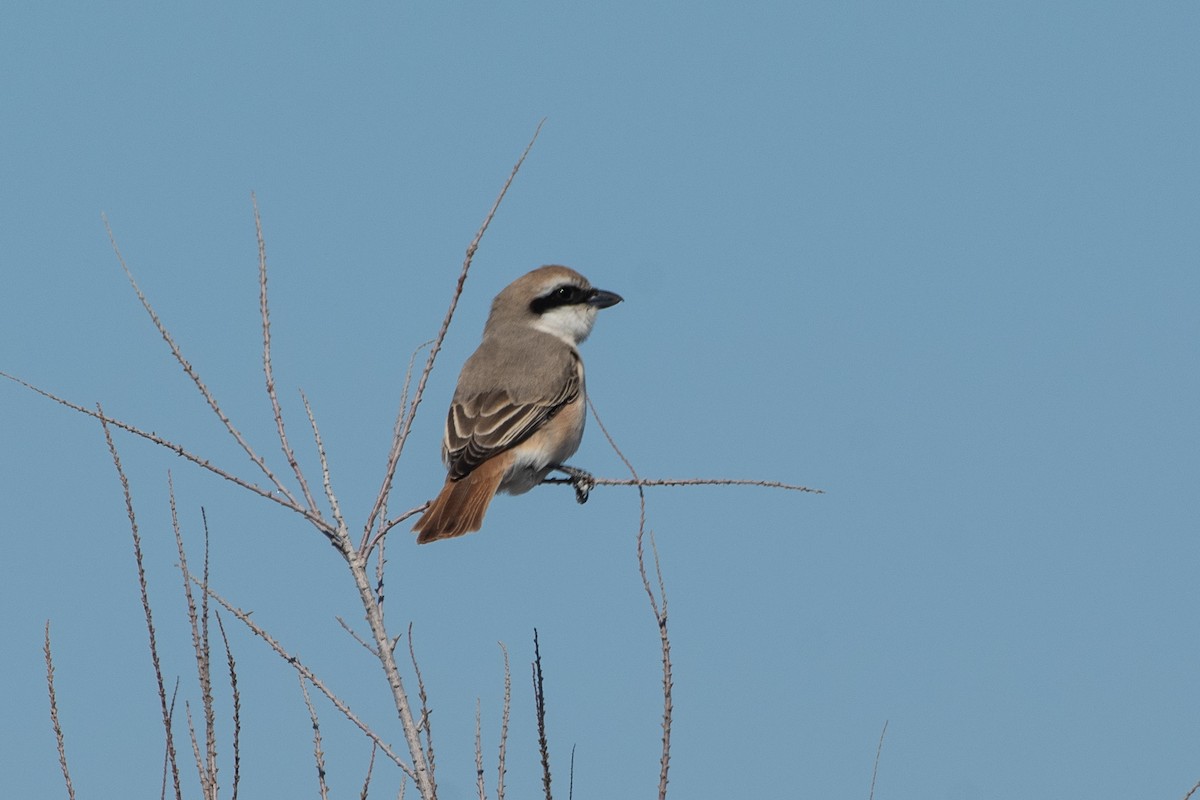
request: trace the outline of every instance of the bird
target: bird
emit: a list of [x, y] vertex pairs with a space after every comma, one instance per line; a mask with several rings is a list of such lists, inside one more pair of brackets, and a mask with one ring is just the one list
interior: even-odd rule
[[586, 407], [585, 374], [578, 347], [590, 334], [599, 310], [621, 303], [624, 298], [613, 292], [594, 288], [583, 275], [563, 265], [546, 265], [530, 271], [504, 288], [493, 300], [480, 345], [462, 367], [447, 417], [441, 453], [447, 472], [443, 487], [413, 528], [422, 544], [479, 531], [492, 498], [498, 493], [523, 494], [543, 482], [551, 471], [562, 471], [575, 489], [578, 502], [583, 503], [595, 482], [588, 473], [563, 463], [576, 452], [583, 436]]

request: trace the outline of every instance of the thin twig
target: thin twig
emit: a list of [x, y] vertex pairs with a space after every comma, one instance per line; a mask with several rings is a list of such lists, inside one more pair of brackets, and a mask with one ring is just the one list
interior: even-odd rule
[[538, 124], [533, 135], [522, 154], [517, 161], [472, 241], [467, 248], [463, 264], [448, 308], [439, 331], [434, 340], [403, 423], [394, 437], [383, 481], [376, 500], [367, 520], [366, 531], [370, 530], [381, 515], [391, 489], [397, 464], [411, 430], [417, 410], [422, 400], [428, 379], [446, 336], [464, 287], [473, 258], [488, 228], [508, 190], [533, 146], [545, 121], [544, 117]]
[[329, 536], [330, 526], [317, 515], [311, 513], [280, 495], [250, 482], [214, 465], [183, 447], [152, 432], [148, 432], [130, 424], [69, 401], [13, 375], [0, 371], [0, 377], [10, 380], [44, 397], [80, 413], [149, 441], [232, 483], [280, 505], [303, 516]]
[[497, 800], [504, 800], [506, 761], [506, 746], [511, 704], [511, 675], [509, 657], [507, 649], [503, 642], [498, 642], [503, 655], [504, 665], [504, 688], [502, 718], [499, 746], [498, 767]]
[[380, 529], [374, 536], [369, 543], [366, 552], [370, 553], [373, 548], [381, 541], [392, 528], [417, 514], [425, 511], [430, 505], [430, 501], [426, 502], [405, 512], [397, 517], [389, 520], [385, 523], [381, 523]]
[[342, 516], [337, 498], [332, 489], [330, 473], [326, 453], [313, 412], [305, 394], [301, 391], [300, 393], [307, 417], [310, 423], [318, 453], [322, 476], [323, 487], [338, 531], [346, 530], [345, 522]]
[[1197, 782], [1187, 793], [1182, 800], [1190, 800], [1195, 793], [1200, 789], [1200, 782]]
[[271, 406], [282, 451], [294, 474], [310, 511], [317, 513], [316, 505], [305, 477], [287, 437], [281, 406], [278, 398], [273, 372], [269, 308], [268, 303], [266, 245], [256, 196], [252, 191], [251, 196], [258, 249], [259, 273], [259, 293], [263, 348], [263, 365], [266, 389]]
[[436, 790], [434, 752], [432, 741], [431, 712], [427, 703], [428, 698], [417, 658], [415, 652], [413, 637], [413, 625], [410, 621], [408, 628], [408, 641], [410, 658], [418, 685], [418, 694], [421, 705], [421, 719], [423, 723], [426, 746], [426, 756], [430, 778]]
[[[168, 746], [164, 748], [164, 758], [162, 768], [162, 772], [160, 796], [160, 800], [165, 800], [166, 796], [166, 792], [168, 769], [168, 765], [170, 761], [171, 747]], [[176, 677], [171, 696], [169, 706], [168, 716], [172, 726], [173, 726], [174, 713], [180, 684], [180, 679]]]
[[545, 720], [545, 702], [544, 683], [537, 630], [535, 627], [534, 632], [535, 658], [532, 667], [536, 717], [537, 721], [539, 748], [543, 773], [543, 787], [546, 800], [552, 800], [551, 787], [551, 776]]
[[[179, 567], [182, 577], [196, 665], [205, 717], [206, 734], [205, 749], [205, 758], [201, 759], [199, 764], [202, 793], [207, 798], [216, 798], [216, 761], [215, 728], [207, 624], [207, 596], [204, 596], [204, 619], [202, 624], [192, 591], [189, 570], [178, 516], [172, 476], [168, 470], [168, 490], [171, 521], [179, 558]], [[207, 583], [208, 560], [206, 546], [204, 573], [204, 582]]]
[[630, 472], [639, 495], [639, 521], [636, 542], [636, 552], [640, 576], [659, 630], [663, 670], [663, 688], [664, 704], [662, 726], [663, 733], [658, 792], [659, 800], [666, 799], [670, 760], [670, 744], [673, 716], [673, 677], [667, 615], [667, 597], [656, 544], [652, 532], [650, 538], [662, 607], [656, 598], [647, 574], [643, 544], [646, 518], [645, 482], [640, 478], [632, 464], [618, 446], [598, 415], [595, 407], [589, 398], [588, 404], [597, 425], [614, 451]]
[[232, 800], [237, 800], [240, 780], [240, 698], [235, 660], [231, 650], [220, 613], [216, 612], [216, 618], [227, 658], [227, 662], [231, 687], [233, 710], [232, 714], [233, 728], [232, 735], [233, 767]]
[[278, 641], [255, 622], [248, 613], [234, 606], [210, 587], [200, 585], [198, 580], [192, 575], [192, 580], [211, 597], [272, 648], [275, 652], [328, 698], [335, 708], [379, 747], [382, 752], [410, 777], [416, 780], [413, 768], [397, 756], [390, 746], [385, 742], [351, 710], [347, 704], [325, 686], [323, 681], [295, 656], [288, 652]]
[[486, 800], [486, 789], [484, 777], [482, 745], [481, 728], [481, 702], [477, 696], [476, 704], [475, 725], [475, 758], [477, 778], [477, 790], [479, 800]]
[[875, 787], [884, 739], [889, 721], [885, 720], [881, 733], [877, 747], [877, 751], [875, 757], [869, 795], [869, 800], [873, 800]]
[[124, 259], [107, 218], [103, 216], [103, 222], [111, 244], [118, 261], [137, 297], [158, 331], [171, 350], [174, 357], [197, 388], [211, 409], [250, 459], [285, 498], [294, 506], [298, 507], [298, 503], [285, 486], [278, 480], [262, 458], [252, 448], [221, 408], [208, 388], [194, 368], [183, 355], [178, 345], [145, 296]]
[[148, 632], [151, 657], [156, 680], [165, 734], [167, 757], [171, 770], [176, 799], [182, 800], [182, 791], [172, 731], [171, 718], [156, 640], [156, 635], [148, 593], [140, 536], [132, 501], [131, 491], [109, 428], [110, 421], [103, 413], [102, 409], [98, 404], [96, 413], [79, 407], [82, 411], [98, 418], [101, 422], [107, 445], [121, 484], [127, 513], [131, 529], [141, 600]]
[[[631, 486], [644, 487], [667, 486], [751, 486], [789, 490], [817, 494], [824, 494], [825, 490], [775, 481], [746, 479], [700, 478], [672, 479], [644, 479], [640, 478], [628, 479], [594, 478], [594, 485], [599, 486]], [[572, 484], [572, 478], [547, 478], [542, 483], [557, 484]]]
[[339, 615], [334, 617], [339, 624], [350, 636], [370, 653], [377, 657], [378, 655], [375, 647], [368, 643]]
[[372, 742], [372, 748], [368, 766], [360, 794], [360, 800], [367, 800], [369, 787], [371, 782], [377, 749], [377, 745]]
[[[203, 669], [204, 683], [207, 687], [202, 696], [205, 713], [206, 729], [206, 744], [210, 782], [214, 800], [218, 793], [218, 767], [216, 745], [216, 729], [214, 703], [211, 685], [211, 644], [209, 626], [209, 598], [204, 593], [201, 598], [201, 637], [204, 659]], [[210, 536], [205, 509], [202, 505], [200, 509], [204, 538], [203, 571], [203, 581], [206, 586], [210, 581]], [[172, 485], [172, 502], [174, 502]], [[182, 550], [182, 540], [180, 546]]]
[[75, 795], [66, 757], [64, 734], [59, 720], [54, 681], [54, 668], [51, 650], [50, 623], [48, 619], [45, 626], [44, 652], [50, 711], [50, 717], [56, 738], [59, 763], [64, 778], [69, 800], [75, 800]]
[[[392, 448], [389, 452], [387, 466], [393, 470], [393, 459], [398, 461], [400, 453], [395, 449], [405, 422], [409, 413], [408, 404], [408, 396], [416, 360], [421, 351], [432, 344], [434, 340], [430, 339], [420, 344], [412, 352], [407, 366], [399, 404], [399, 408], [393, 425], [392, 438]], [[360, 551], [367, 554], [374, 545], [375, 538], [368, 543], [377, 516], [381, 521], [387, 518], [387, 495], [390, 490], [384, 495], [377, 515], [369, 517], [364, 527], [363, 536], [360, 546]], [[381, 530], [377, 537], [381, 536], [386, 532]]]
[[569, 785], [568, 800], [573, 800], [573, 786], [575, 762], [576, 745], [574, 743], [571, 750], [569, 772]]
[[208, 780], [207, 772], [204, 765], [190, 709], [190, 703], [185, 700], [185, 710], [186, 722], [203, 796], [207, 800], [215, 800], [212, 790], [214, 788]]
[[306, 681], [303, 675], [298, 675], [299, 681], [306, 707], [310, 715], [314, 739], [314, 755], [321, 799], [328, 800], [328, 788], [326, 782], [326, 774], [319, 721], [306, 685]]

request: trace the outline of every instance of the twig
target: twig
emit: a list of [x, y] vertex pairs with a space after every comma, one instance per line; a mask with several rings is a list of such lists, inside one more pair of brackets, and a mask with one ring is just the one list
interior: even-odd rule
[[574, 743], [571, 750], [569, 772], [569, 787], [568, 800], [573, 800], [573, 784], [574, 776], [575, 758], [576, 746]]
[[507, 649], [503, 642], [498, 642], [503, 655], [504, 665], [504, 688], [502, 718], [499, 746], [498, 765], [497, 800], [504, 800], [506, 761], [506, 745], [511, 703], [511, 677], [509, 657]]
[[316, 765], [321, 800], [328, 800], [328, 788], [326, 782], [326, 774], [319, 721], [306, 685], [305, 677], [301, 673], [298, 677], [306, 707], [310, 715], [314, 738], [314, 757]]
[[337, 498], [332, 489], [330, 473], [325, 450], [313, 412], [305, 394], [300, 392], [307, 417], [310, 423], [318, 453], [322, 476], [323, 486], [338, 532], [346, 530], [345, 522], [342, 516]]
[[278, 399], [273, 372], [271, 344], [270, 321], [268, 301], [266, 247], [256, 195], [252, 192], [251, 196], [258, 249], [259, 273], [259, 293], [263, 348], [263, 365], [267, 395], [271, 404], [274, 419], [282, 451], [294, 474], [310, 511], [317, 512], [314, 499], [286, 434], [282, 410]]
[[[164, 758], [162, 768], [162, 773], [160, 795], [160, 800], [165, 800], [167, 783], [168, 767], [170, 761], [171, 749], [170, 745], [164, 748]], [[176, 677], [169, 705], [168, 717], [173, 727], [174, 711], [179, 691], [180, 679]]]
[[392, 528], [417, 514], [425, 511], [429, 506], [431, 502], [427, 501], [419, 506], [411, 509], [385, 523], [381, 523], [381, 528], [372, 538], [365, 552], [370, 553], [373, 548], [381, 541]]
[[334, 617], [339, 624], [350, 636], [370, 653], [377, 657], [378, 655], [376, 648], [367, 642], [352, 628], [345, 621], [340, 615]]
[[[202, 793], [207, 798], [216, 798], [216, 760], [215, 727], [207, 623], [207, 595], [204, 596], [204, 618], [202, 624], [191, 589], [190, 574], [178, 516], [172, 476], [168, 470], [168, 489], [171, 520], [179, 558], [179, 567], [182, 577], [196, 665], [205, 717], [206, 734], [205, 747], [205, 758], [201, 759], [197, 748]], [[205, 548], [204, 583], [207, 583], [208, 559]]]
[[182, 800], [182, 791], [172, 731], [171, 719], [156, 641], [156, 635], [148, 593], [140, 536], [132, 501], [131, 491], [109, 428], [110, 421], [103, 413], [102, 409], [98, 404], [96, 413], [80, 408], [87, 413], [98, 418], [101, 422], [107, 445], [121, 484], [127, 513], [131, 529], [141, 600], [148, 632], [151, 657], [156, 679], [165, 734], [167, 757], [171, 770], [176, 799]]
[[432, 741], [431, 713], [427, 703], [427, 695], [418, 661], [415, 652], [413, 637], [413, 625], [410, 621], [408, 628], [408, 641], [410, 657], [418, 687], [418, 694], [421, 705], [421, 718], [423, 723], [426, 746], [426, 756], [430, 778], [436, 788], [434, 753]]
[[360, 800], [367, 800], [369, 787], [372, 777], [377, 749], [377, 745], [373, 743], [367, 771], [364, 780], [363, 786], [360, 793]]
[[[205, 690], [202, 694], [206, 724], [206, 743], [210, 783], [214, 800], [218, 793], [218, 769], [216, 745], [216, 730], [214, 704], [211, 683], [211, 644], [209, 628], [209, 601], [206, 594], [201, 597], [201, 640], [203, 647], [204, 660], [203, 669]], [[201, 506], [200, 510], [204, 537], [203, 580], [205, 585], [209, 585], [210, 569], [210, 537], [205, 508]], [[174, 502], [173, 485], [171, 491], [172, 505]], [[179, 546], [182, 550], [182, 539]]]
[[386, 504], [392, 485], [397, 464], [411, 430], [417, 410], [421, 402], [428, 379], [446, 336], [464, 287], [473, 258], [488, 228], [508, 190], [533, 146], [545, 121], [544, 117], [538, 124], [532, 137], [512, 170], [466, 251], [464, 261], [448, 308], [439, 331], [434, 340], [403, 423], [394, 437], [382, 485], [367, 521], [366, 530], [370, 531]]
[[636, 552], [640, 576], [659, 630], [662, 656], [664, 705], [662, 727], [663, 732], [658, 793], [659, 800], [666, 799], [670, 760], [670, 744], [673, 716], [673, 677], [667, 614], [667, 597], [656, 544], [652, 532], [650, 538], [661, 602], [661, 607], [653, 592], [646, 570], [643, 543], [645, 532], [646, 506], [644, 484], [632, 464], [620, 449], [600, 418], [590, 398], [588, 404], [599, 428], [612, 448], [630, 472], [639, 495], [639, 522], [636, 543]]
[[107, 217], [103, 217], [103, 222], [111, 244], [118, 261], [137, 297], [148, 314], [156, 328], [169, 347], [174, 357], [197, 388], [211, 409], [250, 459], [285, 498], [294, 506], [299, 507], [297, 502], [285, 486], [278, 480], [262, 458], [252, 448], [223, 411], [208, 388], [194, 368], [183, 355], [175, 340], [156, 313], [138, 284], [122, 255]]
[[75, 795], [66, 757], [64, 736], [58, 715], [54, 682], [54, 669], [51, 650], [50, 623], [48, 619], [45, 626], [44, 651], [51, 720], [56, 739], [60, 767], [64, 778], [69, 800], [75, 800]]
[[539, 748], [543, 773], [543, 786], [546, 800], [552, 800], [551, 787], [551, 777], [545, 721], [545, 703], [544, 684], [540, 654], [538, 635], [535, 627], [534, 633], [535, 659], [532, 666]]
[[877, 748], [877, 752], [875, 757], [869, 795], [869, 800], [873, 800], [879, 764], [881, 756], [882, 748], [888, 724], [886, 719], [881, 732]]
[[477, 790], [479, 800], [486, 800], [486, 789], [484, 777], [482, 745], [481, 730], [481, 705], [480, 700], [477, 696], [476, 704], [475, 725], [475, 756], [477, 779]]
[[1182, 800], [1190, 800], [1195, 793], [1200, 789], [1200, 782], [1197, 782], [1187, 793]]
[[230, 482], [282, 506], [303, 516], [328, 535], [330, 526], [316, 514], [311, 513], [282, 496], [239, 477], [194, 454], [185, 448], [154, 433], [142, 430], [137, 427], [67, 400], [8, 373], [0, 372], [0, 377], [7, 379], [59, 404], [97, 420], [103, 424], [115, 427], [151, 442]]
[[[644, 479], [640, 478], [628, 479], [594, 478], [594, 485], [599, 486], [629, 486], [644, 487], [667, 486], [751, 486], [789, 490], [817, 494], [825, 494], [824, 490], [776, 481], [746, 479], [698, 478], [674, 479]], [[542, 483], [557, 484], [572, 484], [572, 478], [546, 478]]]
[[236, 665], [223, 624], [220, 613], [216, 612], [216, 618], [226, 654], [231, 687], [233, 710], [233, 728], [231, 745], [233, 753], [233, 773], [232, 800], [237, 800], [240, 778], [240, 696], [239, 692]]
[[185, 709], [186, 723], [192, 748], [199, 779], [201, 783], [202, 794], [205, 800], [215, 800], [212, 791], [213, 787], [207, 779], [207, 772], [204, 766], [190, 710], [190, 704], [185, 700]]
[[[393, 424], [392, 445], [388, 456], [387, 469], [395, 470], [393, 464], [399, 460], [400, 452], [395, 448], [409, 412], [408, 405], [408, 396], [416, 360], [421, 351], [432, 344], [434, 340], [430, 339], [420, 344], [411, 353], [405, 373], [397, 415]], [[387, 495], [391, 493], [389, 488], [382, 498], [377, 515], [372, 508], [372, 514], [364, 526], [363, 536], [360, 546], [360, 553], [368, 554], [375, 543], [387, 530], [382, 530], [368, 541], [377, 518], [383, 521], [387, 516]]]

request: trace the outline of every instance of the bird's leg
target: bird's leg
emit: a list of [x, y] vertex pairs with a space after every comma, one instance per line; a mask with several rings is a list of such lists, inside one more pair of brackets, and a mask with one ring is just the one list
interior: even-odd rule
[[553, 468], [569, 476], [565, 481], [558, 479], [546, 479], [546, 482], [568, 482], [575, 490], [577, 502], [582, 505], [587, 502], [590, 492], [596, 485], [594, 477], [587, 471], [568, 465], [557, 465]]

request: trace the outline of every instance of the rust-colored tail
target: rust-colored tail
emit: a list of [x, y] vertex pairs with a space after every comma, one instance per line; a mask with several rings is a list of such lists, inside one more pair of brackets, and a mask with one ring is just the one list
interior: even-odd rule
[[479, 530], [488, 507], [500, 484], [508, 465], [506, 458], [495, 457], [486, 461], [470, 473], [457, 481], [447, 479], [441, 491], [412, 529], [419, 534], [417, 542], [421, 544], [459, 536]]

